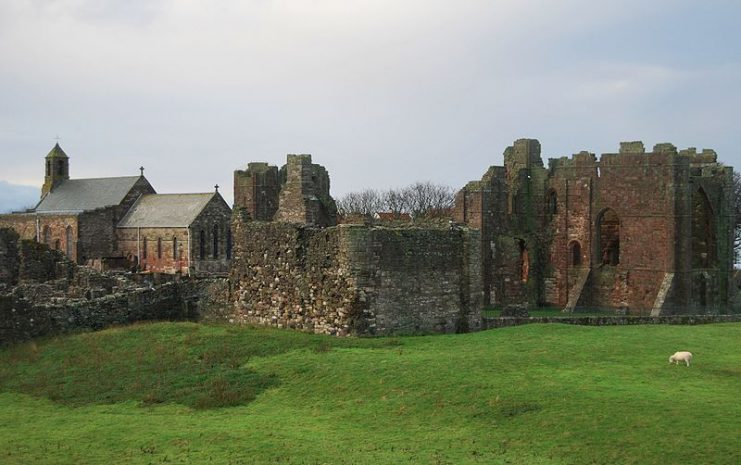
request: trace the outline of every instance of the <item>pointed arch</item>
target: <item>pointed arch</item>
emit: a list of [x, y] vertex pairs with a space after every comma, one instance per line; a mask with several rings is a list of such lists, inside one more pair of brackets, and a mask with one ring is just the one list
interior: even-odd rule
[[573, 266], [581, 266], [582, 262], [581, 245], [578, 241], [574, 240], [569, 245], [569, 250], [570, 264]]
[[598, 256], [598, 262], [604, 265], [615, 266], [620, 263], [620, 221], [616, 212], [611, 208], [607, 208], [598, 215], [596, 230], [596, 248]]
[[692, 252], [692, 268], [710, 268], [716, 266], [717, 262], [717, 245], [715, 231], [715, 216], [713, 212], [712, 206], [704, 189], [701, 187], [693, 192], [692, 199], [692, 226], [691, 230]]
[[219, 229], [218, 224], [214, 224], [212, 230], [212, 237], [213, 243], [212, 254], [212, 258], [216, 259], [219, 258]]
[[558, 202], [556, 190], [552, 188], [547, 191], [546, 197], [546, 211], [549, 216], [555, 215], [558, 210]]

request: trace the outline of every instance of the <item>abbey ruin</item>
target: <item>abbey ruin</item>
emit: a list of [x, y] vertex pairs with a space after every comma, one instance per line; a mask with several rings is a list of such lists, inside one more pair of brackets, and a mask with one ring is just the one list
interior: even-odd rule
[[[480, 180], [470, 182], [457, 193], [449, 222], [435, 225], [416, 223], [401, 225], [337, 224], [337, 207], [330, 194], [330, 175], [308, 155], [290, 155], [282, 168], [259, 162], [234, 172], [234, 207], [232, 213], [219, 194], [156, 194], [144, 176], [70, 181], [68, 158], [57, 145], [46, 158], [46, 175], [40, 203], [34, 210], [0, 216], [0, 227], [16, 229], [17, 233], [5, 232], [0, 243], [0, 311], [14, 321], [19, 319], [17, 309], [31, 305], [18, 289], [37, 266], [38, 246], [45, 245], [73, 265], [95, 265], [99, 271], [119, 264], [147, 275], [169, 273], [176, 278], [164, 297], [155, 289], [152, 299], [179, 307], [169, 313], [157, 302], [157, 314], [225, 322], [257, 324], [339, 335], [377, 335], [407, 333], [474, 331], [489, 326], [481, 315], [484, 308], [496, 306], [511, 314], [524, 314], [528, 309], [548, 304], [572, 313], [582, 308], [607, 310], [617, 315], [659, 316], [722, 313], [733, 304], [733, 227], [732, 169], [719, 163], [713, 150], [677, 150], [672, 144], [658, 144], [647, 152], [641, 142], [621, 142], [619, 152], [597, 157], [588, 151], [543, 162], [538, 140], [520, 139], [504, 151], [504, 166], [490, 166]], [[80, 291], [80, 271], [63, 273], [47, 271], [44, 279], [30, 279], [55, 289], [71, 289], [73, 312], [105, 313], [95, 295], [108, 300], [137, 285], [105, 286], [106, 291]], [[198, 285], [197, 275], [212, 277]]]

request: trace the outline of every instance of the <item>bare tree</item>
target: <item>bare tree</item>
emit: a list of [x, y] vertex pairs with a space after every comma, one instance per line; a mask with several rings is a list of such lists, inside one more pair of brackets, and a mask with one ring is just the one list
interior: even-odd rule
[[366, 189], [359, 192], [352, 192], [345, 195], [337, 201], [338, 212], [343, 215], [354, 214], [371, 215], [379, 211], [383, 206], [382, 198], [378, 191], [371, 189]]
[[454, 201], [454, 191], [448, 186], [433, 183], [429, 181], [417, 182], [405, 189], [406, 196], [408, 200], [410, 212], [415, 218], [420, 217], [437, 217], [445, 215], [453, 205]]
[[383, 193], [383, 208], [387, 211], [397, 215], [397, 216], [410, 211], [410, 207], [409, 200], [405, 194], [405, 189], [390, 189]]

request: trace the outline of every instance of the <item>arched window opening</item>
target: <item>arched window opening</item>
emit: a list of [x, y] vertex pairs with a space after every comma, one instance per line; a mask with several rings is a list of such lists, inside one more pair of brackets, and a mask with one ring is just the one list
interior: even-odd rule
[[570, 248], [571, 266], [580, 266], [582, 263], [581, 246], [578, 241], [574, 241], [570, 244]]
[[58, 239], [56, 239], [54, 243], [54, 249], [57, 250], [61, 250], [61, 241]]
[[51, 247], [51, 229], [48, 225], [43, 227], [42, 234], [42, 242], [49, 247]]
[[148, 241], [146, 237], [143, 240], [143, 244], [142, 257], [143, 259], [147, 259], [148, 255]]
[[205, 232], [204, 230], [200, 230], [199, 239], [199, 259], [204, 259], [205, 257], [205, 248], [206, 241]]
[[178, 248], [178, 244], [177, 237], [173, 237], [172, 242], [172, 254], [173, 260], [179, 260]]
[[527, 247], [524, 240], [518, 238], [517, 241], [519, 246], [520, 254], [520, 276], [523, 283], [527, 283], [529, 275], [529, 255]]
[[717, 260], [717, 251], [715, 231], [715, 223], [714, 216], [711, 205], [704, 190], [700, 188], [692, 194], [692, 268], [706, 268], [715, 267]]
[[162, 240], [160, 236], [157, 240], [157, 258], [160, 259], [162, 258]]
[[227, 229], [226, 244], [226, 258], [231, 260], [232, 256], [232, 236], [231, 229]]
[[551, 189], [548, 193], [546, 200], [546, 210], [549, 215], [555, 215], [557, 212], [557, 195], [555, 190]]
[[52, 172], [52, 162], [51, 160], [47, 160], [46, 167], [46, 176], [51, 176]]
[[65, 239], [66, 243], [66, 254], [69, 258], [73, 258], [73, 231], [71, 226], [67, 226], [66, 229]]
[[57, 163], [57, 175], [61, 176], [64, 175], [64, 163], [62, 160], [58, 160]]
[[213, 241], [212, 258], [217, 259], [219, 255], [219, 245], [218, 236], [219, 234], [218, 225], [214, 224], [213, 227], [213, 232], [212, 237]]
[[597, 228], [598, 240], [598, 249], [600, 256], [601, 263], [604, 265], [615, 266], [620, 263], [620, 223], [619, 218], [614, 210], [609, 208], [602, 212], [598, 220]]
[[697, 279], [697, 291], [698, 295], [696, 300], [701, 308], [707, 307], [707, 281], [704, 275], [700, 274]]

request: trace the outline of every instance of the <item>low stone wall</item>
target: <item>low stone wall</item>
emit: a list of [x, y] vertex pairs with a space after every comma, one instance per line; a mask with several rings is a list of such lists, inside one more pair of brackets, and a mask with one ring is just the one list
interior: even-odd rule
[[482, 329], [492, 329], [534, 323], [556, 323], [591, 326], [639, 325], [650, 324], [696, 325], [701, 324], [736, 322], [741, 321], [741, 314], [731, 314], [729, 315], [692, 315], [648, 316], [594, 316], [544, 317], [484, 317], [482, 323]]
[[82, 330], [96, 330], [115, 325], [119, 325], [148, 320], [181, 320], [186, 318], [178, 284], [169, 283], [155, 288], [143, 288], [90, 300], [80, 299], [56, 299], [48, 304], [35, 304], [25, 299], [20, 299], [10, 294], [0, 295], [0, 345], [6, 345], [41, 336], [47, 336]]

